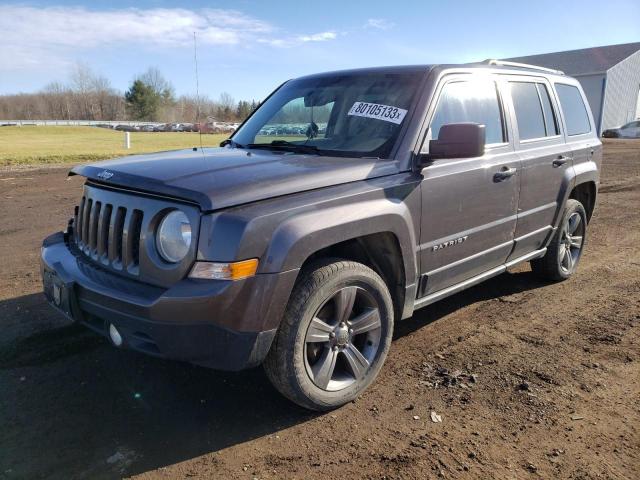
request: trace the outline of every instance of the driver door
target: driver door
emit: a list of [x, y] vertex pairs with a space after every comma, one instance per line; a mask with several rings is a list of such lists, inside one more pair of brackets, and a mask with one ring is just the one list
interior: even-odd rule
[[418, 292], [420, 298], [459, 283], [504, 264], [513, 247], [519, 191], [519, 175], [520, 163], [508, 134], [510, 130], [500, 93], [503, 88], [495, 76], [469, 74], [445, 77], [438, 94], [435, 108], [423, 146], [423, 153], [427, 153], [430, 138], [437, 138], [440, 127], [445, 124], [465, 122], [473, 122], [485, 125], [486, 133], [485, 154], [481, 157], [434, 160], [422, 169], [423, 180], [421, 184], [422, 204], [421, 237], [419, 248], [421, 275]]

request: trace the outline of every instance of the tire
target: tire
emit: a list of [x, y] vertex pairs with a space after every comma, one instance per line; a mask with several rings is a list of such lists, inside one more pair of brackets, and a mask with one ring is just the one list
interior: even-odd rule
[[267, 376], [276, 389], [287, 398], [305, 408], [318, 411], [335, 409], [353, 400], [363, 392], [377, 376], [386, 358], [391, 342], [393, 330], [393, 308], [390, 293], [385, 283], [377, 273], [363, 264], [333, 259], [312, 265], [303, 271], [294, 288], [282, 321], [264, 365]]
[[531, 261], [532, 270], [540, 279], [558, 282], [568, 279], [575, 273], [584, 248], [587, 235], [587, 219], [585, 210], [582, 204], [574, 199], [568, 199], [560, 223], [543, 257]]

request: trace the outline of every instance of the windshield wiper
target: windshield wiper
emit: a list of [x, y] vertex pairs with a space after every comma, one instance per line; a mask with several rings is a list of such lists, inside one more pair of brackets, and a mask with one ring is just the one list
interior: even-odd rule
[[282, 140], [275, 140], [270, 143], [252, 143], [247, 145], [247, 149], [248, 148], [277, 149], [295, 151], [296, 152], [316, 154], [320, 154], [320, 150], [318, 147], [309, 145], [297, 144], [290, 142]]

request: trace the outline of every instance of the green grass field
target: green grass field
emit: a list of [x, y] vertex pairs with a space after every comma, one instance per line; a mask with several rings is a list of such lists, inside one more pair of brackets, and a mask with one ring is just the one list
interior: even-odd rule
[[[124, 149], [124, 132], [94, 127], [42, 126], [25, 126], [23, 127], [0, 127], [0, 166], [45, 164], [52, 163], [77, 163], [102, 160], [127, 155], [176, 149], [191, 148], [200, 145], [199, 133], [163, 132], [158, 133], [144, 132], [131, 132], [131, 149]], [[202, 146], [217, 146], [229, 135], [218, 135], [202, 134]]]

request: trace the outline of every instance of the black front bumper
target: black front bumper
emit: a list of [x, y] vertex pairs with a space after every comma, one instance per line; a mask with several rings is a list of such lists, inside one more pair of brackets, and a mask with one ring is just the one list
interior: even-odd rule
[[238, 370], [255, 366], [261, 363], [268, 352], [298, 271], [260, 275], [236, 282], [184, 279], [168, 289], [164, 289], [127, 279], [98, 267], [70, 248], [61, 232], [44, 239], [41, 256], [41, 266], [45, 295], [51, 304], [66, 315], [107, 337], [110, 325], [114, 325], [124, 340], [123, 346], [152, 355], [185, 361], [223, 370]]

